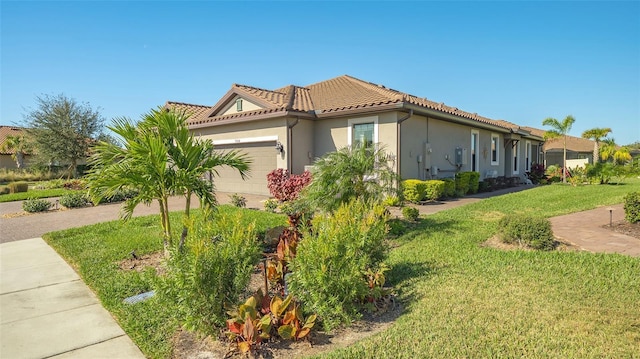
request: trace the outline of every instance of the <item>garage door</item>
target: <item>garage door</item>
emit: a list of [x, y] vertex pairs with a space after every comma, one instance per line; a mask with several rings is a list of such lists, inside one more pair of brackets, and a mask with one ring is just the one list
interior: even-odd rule
[[249, 176], [243, 181], [237, 171], [226, 167], [222, 167], [218, 169], [218, 175], [214, 180], [216, 191], [238, 193], [269, 195], [266, 177], [268, 173], [277, 168], [277, 152], [275, 149], [275, 141], [269, 141], [265, 142], [216, 145], [215, 150], [227, 152], [233, 150], [238, 150], [247, 156], [252, 161]]

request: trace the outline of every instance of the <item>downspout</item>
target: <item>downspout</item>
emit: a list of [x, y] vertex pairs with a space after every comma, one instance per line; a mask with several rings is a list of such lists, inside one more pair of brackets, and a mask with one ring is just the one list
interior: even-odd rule
[[400, 153], [401, 149], [401, 124], [408, 119], [413, 116], [413, 109], [410, 109], [408, 114], [404, 117], [401, 118], [397, 120], [397, 146], [396, 150], [397, 166], [398, 177], [400, 177], [401, 171], [401, 157]]
[[293, 146], [292, 142], [293, 128], [294, 127], [299, 123], [299, 117], [296, 117], [295, 123], [291, 124], [287, 123], [287, 165], [289, 172], [289, 173], [293, 173], [293, 169], [292, 168], [293, 164], [292, 160]]

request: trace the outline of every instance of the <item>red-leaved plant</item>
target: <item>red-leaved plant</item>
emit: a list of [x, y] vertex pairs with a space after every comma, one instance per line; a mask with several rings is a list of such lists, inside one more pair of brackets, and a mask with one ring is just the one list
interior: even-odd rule
[[297, 199], [301, 190], [311, 182], [312, 177], [310, 172], [306, 171], [300, 175], [290, 174], [288, 170], [284, 169], [277, 169], [267, 174], [268, 186], [271, 194], [277, 199], [281, 201], [292, 201]]

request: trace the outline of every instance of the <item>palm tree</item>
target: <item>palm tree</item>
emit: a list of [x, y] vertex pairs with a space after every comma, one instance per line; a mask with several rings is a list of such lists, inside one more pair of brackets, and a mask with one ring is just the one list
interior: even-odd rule
[[566, 143], [567, 135], [575, 121], [575, 117], [569, 115], [561, 122], [556, 119], [551, 117], [547, 118], [542, 122], [543, 126], [550, 126], [553, 128], [545, 132], [544, 137], [545, 139], [549, 139], [563, 137], [563, 160], [562, 179], [563, 183], [566, 183]]
[[30, 151], [31, 147], [30, 143], [27, 141], [24, 135], [17, 135], [15, 136], [9, 135], [2, 144], [0, 150], [12, 152], [11, 157], [16, 163], [17, 168], [20, 169], [24, 167], [24, 159], [28, 152]]
[[365, 201], [381, 201], [386, 195], [397, 195], [397, 184], [398, 176], [388, 164], [388, 157], [382, 146], [375, 146], [357, 145], [345, 147], [335, 152], [330, 153], [317, 160], [314, 164], [313, 177], [312, 181], [303, 192], [303, 199], [307, 200], [314, 208], [319, 208], [331, 212], [342, 204], [354, 199], [359, 199]]
[[615, 164], [623, 164], [628, 161], [632, 159], [628, 146], [618, 146], [613, 138], [606, 138], [602, 140], [603, 145], [600, 151], [601, 158], [605, 161], [610, 160]]
[[[111, 196], [125, 188], [137, 189], [138, 194], [125, 202], [122, 215], [124, 220], [130, 219], [137, 204], [158, 200], [160, 210], [163, 241], [166, 253], [173, 243], [169, 215], [168, 200], [171, 195], [185, 195], [187, 200], [185, 216], [189, 216], [190, 202], [192, 194], [196, 194], [200, 199], [202, 205], [208, 207], [216, 205], [212, 181], [208, 181], [202, 176], [209, 172], [217, 173], [216, 167], [224, 165], [237, 169], [244, 179], [249, 169], [249, 162], [236, 152], [221, 154], [214, 152], [211, 141], [199, 141], [190, 133], [186, 124], [187, 117], [184, 113], [169, 111], [159, 108], [144, 115], [141, 122], [136, 125], [126, 118], [115, 119], [113, 126], [107, 127], [122, 139], [123, 148], [111, 143], [103, 142], [96, 146], [94, 153], [90, 160], [93, 169], [88, 176], [89, 192], [93, 201], [98, 202], [103, 198]], [[187, 233], [185, 226], [181, 240], [181, 246]]]
[[583, 138], [590, 139], [594, 141], [593, 162], [595, 164], [599, 162], [599, 142], [604, 138], [611, 132], [612, 132], [611, 128], [594, 128], [585, 131], [581, 134]]

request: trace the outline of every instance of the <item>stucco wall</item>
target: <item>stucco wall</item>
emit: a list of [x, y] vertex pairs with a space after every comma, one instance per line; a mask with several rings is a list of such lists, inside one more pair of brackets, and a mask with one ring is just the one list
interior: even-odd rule
[[[310, 120], [301, 120], [292, 128], [292, 133], [293, 153], [290, 154], [292, 159], [292, 173], [299, 174], [303, 172], [306, 165], [312, 165], [315, 158], [314, 149], [314, 121]], [[289, 119], [290, 123], [295, 123], [295, 120]]]
[[[238, 113], [237, 109], [236, 100], [241, 98], [237, 96], [221, 111], [221, 115], [225, 115]], [[263, 108], [259, 106], [243, 98], [242, 97], [243, 102], [242, 103], [242, 111], [239, 112], [244, 112], [256, 110]]]

